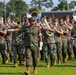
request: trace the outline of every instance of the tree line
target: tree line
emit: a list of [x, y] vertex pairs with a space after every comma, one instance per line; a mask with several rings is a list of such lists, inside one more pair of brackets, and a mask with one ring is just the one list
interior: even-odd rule
[[73, 6], [76, 6], [76, 1], [74, 1], [72, 0], [69, 4], [67, 0], [57, 0], [60, 2], [56, 5], [58, 6], [54, 6], [54, 0], [31, 0], [30, 3], [31, 4], [27, 4], [24, 0], [10, 0], [8, 3], [4, 4], [4, 2], [0, 2], [0, 15], [3, 15], [4, 17], [5, 8], [4, 8], [6, 5], [6, 15], [9, 16], [14, 16], [21, 17], [21, 13], [24, 12], [28, 12], [29, 7], [36, 7], [40, 9], [41, 11], [42, 9], [42, 7], [48, 8], [52, 8], [51, 11], [65, 10], [71, 9], [75, 7]]

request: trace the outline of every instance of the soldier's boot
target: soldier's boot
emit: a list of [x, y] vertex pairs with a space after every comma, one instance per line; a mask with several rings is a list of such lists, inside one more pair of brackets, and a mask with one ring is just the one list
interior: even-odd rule
[[17, 67], [19, 65], [16, 63], [14, 63], [14, 67]]
[[23, 60], [23, 65], [26, 65], [26, 59]]
[[27, 70], [25, 71], [25, 75], [30, 75], [30, 67], [27, 67]]
[[66, 62], [68, 60], [65, 58], [63, 58], [63, 62]]
[[61, 64], [61, 60], [58, 60], [58, 64]]
[[47, 62], [46, 66], [44, 67], [49, 68], [50, 66], [50, 62]]
[[8, 58], [6, 61], [5, 59], [5, 64], [9, 63], [8, 62]]
[[51, 66], [57, 65], [56, 64], [56, 60], [51, 60]]
[[34, 67], [33, 74], [37, 74], [37, 67]]
[[56, 60], [53, 60], [54, 64], [55, 66], [56, 64]]
[[8, 63], [8, 59], [3, 59], [2, 64], [4, 64]]
[[19, 65], [22, 66], [23, 66], [23, 61], [19, 61]]

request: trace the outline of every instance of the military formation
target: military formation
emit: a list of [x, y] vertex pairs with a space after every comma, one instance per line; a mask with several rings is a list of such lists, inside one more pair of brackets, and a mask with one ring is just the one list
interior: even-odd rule
[[[36, 74], [37, 72], [37, 65], [39, 61], [45, 61], [46, 64], [45, 67], [48, 68], [57, 64], [57, 63], [60, 64], [64, 62], [67, 62], [67, 60], [72, 60], [73, 58], [76, 59], [76, 24], [74, 20], [75, 19], [70, 19], [70, 16], [66, 16], [65, 18], [57, 19], [57, 18], [53, 20], [52, 17], [43, 17], [40, 19], [36, 20], [32, 17], [30, 18], [24, 17], [24, 19], [20, 22], [22, 23], [16, 22], [18, 21], [17, 18], [15, 18], [11, 21], [10, 17], [7, 17], [6, 19], [6, 23], [4, 24], [2, 24], [2, 17], [0, 17], [0, 49], [2, 60], [2, 64], [5, 64], [9, 62], [13, 62], [15, 64], [12, 66], [17, 67], [19, 62], [19, 66], [27, 65], [26, 66], [26, 68], [25, 75], [30, 75], [30, 68], [33, 64], [33, 73]], [[10, 60], [10, 61], [7, 60], [11, 59]]]

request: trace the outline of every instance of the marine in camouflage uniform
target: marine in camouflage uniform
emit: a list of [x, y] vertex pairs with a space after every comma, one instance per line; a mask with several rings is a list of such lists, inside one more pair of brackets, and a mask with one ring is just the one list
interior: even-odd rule
[[12, 53], [11, 49], [12, 39], [12, 33], [8, 31], [8, 29], [10, 29], [11, 28], [13, 24], [12, 24], [10, 19], [9, 16], [6, 20], [6, 25], [5, 23], [7, 30], [7, 33], [5, 37], [6, 45], [6, 49], [10, 56], [10, 61], [13, 61]]
[[60, 19], [59, 22], [61, 27], [63, 31], [63, 35], [61, 35], [62, 43], [62, 50], [63, 62], [66, 62], [66, 58], [67, 50], [67, 38], [66, 37], [68, 33], [68, 29], [67, 29], [66, 25], [64, 25], [63, 19]]
[[[55, 28], [54, 30], [52, 23], [52, 18], [48, 17], [47, 20], [49, 25], [49, 29], [46, 24], [43, 26], [43, 53], [45, 54], [43, 54], [45, 58], [47, 64], [46, 67], [48, 67], [50, 66], [48, 65], [52, 66], [56, 64], [56, 47], [55, 43], [54, 34], [53, 32], [55, 32]], [[48, 56], [50, 55], [50, 60]], [[49, 64], [49, 63], [50, 63], [51, 64]]]
[[[14, 67], [17, 67], [17, 62], [19, 59], [20, 65], [21, 67], [23, 65], [23, 63], [25, 56], [25, 49], [23, 40], [23, 36], [21, 32], [13, 32], [12, 35], [12, 51], [14, 62]], [[13, 26], [14, 30], [16, 28], [19, 28], [19, 26]], [[17, 56], [18, 56], [18, 57], [17, 58]]]
[[16, 38], [18, 40], [16, 40], [18, 44], [17, 47], [18, 45], [18, 55], [19, 65], [21, 66], [25, 64], [24, 62], [25, 60], [25, 49], [23, 37], [23, 33], [19, 32], [17, 33], [19, 33]]
[[[20, 31], [25, 32], [24, 35], [25, 48], [26, 50], [25, 49], [26, 53], [26, 63], [27, 71], [26, 69], [25, 74], [29, 75], [30, 73], [30, 66], [32, 66], [32, 60], [33, 62], [33, 66], [34, 68], [33, 73], [37, 73], [37, 60], [38, 46], [38, 41], [41, 40], [41, 35], [40, 34], [41, 32], [38, 26], [34, 26], [35, 24], [34, 19], [32, 18], [29, 19], [30, 23], [30, 26], [26, 26], [21, 28]], [[17, 29], [16, 28], [16, 30], [17, 30]]]
[[67, 16], [65, 20], [65, 22], [64, 22], [68, 29], [67, 40], [68, 40], [67, 43], [68, 47], [67, 48], [68, 56], [68, 60], [71, 60], [72, 59], [73, 47], [71, 43], [71, 39], [70, 41], [71, 37], [71, 31], [73, 27], [74, 26], [70, 23], [69, 22], [70, 20], [68, 16]]
[[73, 47], [74, 59], [76, 59], [76, 24], [73, 18], [71, 21], [71, 23], [73, 26], [73, 28], [71, 32], [71, 35], [73, 39], [73, 41], [72, 42], [74, 43], [72, 43]]
[[[17, 67], [17, 63], [18, 57], [17, 58], [18, 52], [18, 43], [17, 38], [20, 33], [16, 32], [12, 32], [12, 51], [14, 63], [14, 67]], [[13, 26], [14, 29], [18, 27], [17, 26]]]
[[56, 18], [54, 24], [55, 22], [55, 27], [54, 27], [56, 30], [55, 34], [54, 32], [55, 37], [55, 41], [57, 50], [57, 53], [58, 63], [61, 64], [62, 58], [62, 41], [61, 36], [63, 33], [63, 32], [59, 24], [59, 20], [57, 19]]
[[[18, 53], [19, 57], [20, 65], [26, 65], [26, 58], [25, 47], [24, 43], [25, 37], [24, 38], [25, 32], [21, 32], [19, 36], [18, 37], [18, 41], [17, 39], [19, 47], [18, 48]], [[22, 29], [23, 28], [30, 25], [29, 22], [29, 20], [26, 16], [24, 19], [24, 24], [22, 25]]]
[[7, 63], [8, 57], [7, 58], [7, 53], [5, 49], [5, 40], [4, 36], [6, 35], [6, 30], [7, 30], [5, 26], [5, 25], [2, 24], [2, 17], [0, 17], [0, 51], [2, 58], [2, 62], [3, 64]]

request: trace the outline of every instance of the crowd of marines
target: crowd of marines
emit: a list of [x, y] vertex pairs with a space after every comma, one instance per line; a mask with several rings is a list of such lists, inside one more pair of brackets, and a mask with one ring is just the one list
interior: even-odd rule
[[[57, 19], [57, 18], [53, 20], [52, 17], [46, 17], [46, 21], [45, 22], [45, 18], [43, 18], [39, 20], [33, 20], [35, 19], [31, 17], [31, 18], [24, 17], [22, 21], [21, 25], [17, 25], [19, 24], [12, 22], [17, 19], [15, 17], [13, 21], [11, 21], [10, 17], [7, 17], [6, 19], [6, 23], [4, 24], [2, 24], [2, 17], [0, 17], [0, 50], [2, 58], [2, 64], [4, 64], [8, 63], [8, 59], [10, 58], [10, 62], [12, 62], [14, 63], [14, 67], [16, 67], [18, 66], [18, 62], [19, 60], [19, 65], [22, 66], [22, 65], [26, 65], [27, 68], [25, 72], [25, 75], [30, 75], [30, 68], [32, 65], [33, 63], [33, 73], [36, 74], [37, 72], [37, 65], [39, 60], [45, 60], [46, 64], [46, 68], [50, 68], [48, 67], [56, 65], [56, 63], [60, 64], [67, 61], [68, 60], [74, 59], [73, 58], [73, 56], [75, 60], [76, 58], [76, 28], [75, 21], [72, 17], [72, 19], [70, 19], [70, 16], [66, 16], [65, 18]], [[68, 55], [68, 59], [67, 57]]]

